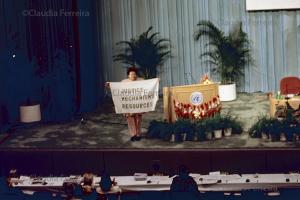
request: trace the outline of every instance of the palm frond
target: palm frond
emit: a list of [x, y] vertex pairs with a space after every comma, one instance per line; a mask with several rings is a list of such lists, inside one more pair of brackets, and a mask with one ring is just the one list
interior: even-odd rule
[[238, 23], [229, 33], [227, 36], [220, 29], [215, 26], [212, 22], [203, 20], [205, 21], [200, 21], [197, 25], [197, 30], [194, 35], [195, 40], [199, 40], [203, 36], [208, 37], [208, 42], [204, 44], [204, 48], [208, 50], [200, 55], [201, 58], [205, 58], [208, 64], [213, 65], [217, 67], [212, 71], [219, 73], [223, 83], [228, 83], [232, 81], [238, 81], [239, 78], [244, 75], [243, 69], [248, 63], [252, 63], [253, 60], [251, 56], [250, 42], [248, 38], [246, 33], [242, 29], [242, 23]]
[[145, 75], [145, 78], [151, 78], [156, 76], [158, 66], [163, 64], [171, 55], [171, 47], [170, 40], [163, 38], [159, 38], [159, 33], [157, 32], [150, 35], [150, 33], [153, 28], [149, 27], [146, 32], [144, 32], [134, 39], [133, 37], [130, 41], [121, 41], [115, 44], [119, 47], [120, 52], [113, 57], [114, 61], [117, 61], [123, 63], [133, 63], [138, 65], [141, 71], [141, 73]]

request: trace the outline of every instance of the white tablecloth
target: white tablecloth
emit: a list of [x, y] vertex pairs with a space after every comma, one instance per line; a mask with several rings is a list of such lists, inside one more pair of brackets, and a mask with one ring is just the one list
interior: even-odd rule
[[[194, 179], [198, 185], [200, 191], [238, 191], [252, 189], [262, 189], [287, 188], [300, 188], [300, 174], [244, 174], [240, 175], [236, 174], [230, 175], [215, 175], [217, 174], [210, 175], [190, 174]], [[135, 180], [134, 176], [112, 176], [111, 178], [115, 180], [122, 191], [158, 191], [169, 190], [173, 179], [173, 177], [163, 176], [148, 176], [146, 180], [138, 181]], [[31, 188], [43, 188], [62, 187], [63, 183], [69, 178], [67, 177], [43, 177], [42, 180], [46, 182], [46, 186], [40, 183], [32, 184], [32, 180], [29, 177], [21, 176], [19, 182], [15, 187], [30, 189]], [[94, 177], [94, 186], [98, 186], [101, 179], [100, 177]]]

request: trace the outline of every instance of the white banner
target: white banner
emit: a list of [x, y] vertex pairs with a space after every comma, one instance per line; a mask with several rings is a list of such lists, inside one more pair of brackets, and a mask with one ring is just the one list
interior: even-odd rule
[[153, 79], [143, 80], [139, 81], [117, 82], [110, 82], [111, 91], [116, 113], [139, 113], [153, 111], [155, 110], [156, 104], [158, 97], [159, 81], [157, 77]]

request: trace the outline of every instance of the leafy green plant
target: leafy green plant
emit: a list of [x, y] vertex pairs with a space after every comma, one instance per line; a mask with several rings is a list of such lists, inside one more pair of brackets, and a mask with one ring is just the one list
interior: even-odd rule
[[149, 125], [148, 130], [146, 134], [146, 137], [149, 138], [160, 138], [160, 131], [162, 127], [162, 122], [160, 122], [156, 120], [152, 120]]
[[195, 137], [195, 126], [190, 120], [186, 120], [180, 119], [181, 120], [177, 120], [174, 124], [174, 128], [175, 140], [177, 142], [179, 142], [183, 141], [183, 135], [186, 134], [186, 140], [189, 141], [193, 141]]
[[284, 130], [284, 132], [286, 136], [287, 141], [293, 141], [294, 133], [294, 128], [288, 120], [284, 120], [283, 124]]
[[163, 122], [161, 126], [161, 129], [159, 133], [160, 133], [160, 138], [164, 140], [165, 141], [170, 141], [171, 137], [172, 137], [173, 129], [173, 125], [172, 123], [164, 122]]
[[288, 141], [292, 141], [294, 136], [295, 130], [297, 133], [297, 128], [298, 126], [294, 124], [294, 125], [290, 123], [290, 121], [286, 119], [282, 121], [280, 121], [276, 118], [271, 118], [264, 116], [259, 118], [257, 122], [250, 128], [249, 133], [251, 137], [255, 137], [259, 138], [263, 135], [261, 134], [264, 133], [268, 134], [272, 137], [272, 141], [276, 141], [280, 140], [280, 137], [281, 133], [284, 133]]
[[196, 124], [196, 128], [195, 132], [197, 136], [197, 140], [200, 141], [205, 141], [206, 139], [206, 121], [204, 120], [202, 121], [198, 121]]
[[133, 38], [128, 41], [121, 41], [116, 44], [121, 52], [113, 56], [114, 61], [118, 61], [122, 63], [131, 65], [135, 66], [138, 65], [143, 77], [147, 79], [156, 77], [157, 73], [157, 67], [162, 64], [171, 56], [171, 52], [170, 48], [171, 48], [170, 40], [159, 37], [159, 32], [154, 32], [156, 33], [150, 34], [153, 27], [149, 27], [147, 31], [143, 33], [136, 38]]
[[238, 121], [234, 119], [230, 122], [232, 130], [232, 134], [239, 134], [243, 133], [242, 122]]
[[244, 67], [253, 60], [251, 56], [250, 42], [246, 33], [242, 29], [242, 23], [240, 23], [231, 30], [228, 35], [227, 35], [213, 24], [213, 23], [209, 21], [204, 20], [197, 23], [198, 29], [195, 34], [195, 41], [199, 40], [203, 36], [207, 36], [209, 40], [205, 47], [209, 46], [209, 50], [200, 55], [202, 57], [206, 57], [208, 58], [207, 62], [215, 66], [215, 68], [213, 68], [213, 72], [219, 73], [221, 80], [221, 84], [229, 84], [233, 82], [238, 82], [240, 77], [244, 76]]
[[266, 116], [263, 116], [259, 117], [257, 122], [253, 124], [249, 130], [249, 135], [254, 138], [261, 138], [262, 134], [266, 129], [266, 123], [268, 119], [268, 117]]
[[211, 132], [215, 129], [213, 128], [214, 126], [214, 120], [211, 118], [207, 118], [203, 120], [204, 125], [205, 123], [204, 129], [206, 134]]
[[173, 124], [171, 123], [153, 120], [154, 121], [151, 121], [147, 131], [146, 136], [148, 138], [155, 138], [162, 139], [166, 141], [169, 141], [171, 138], [173, 131]]
[[222, 130], [224, 126], [223, 127], [223, 122], [222, 118], [220, 114], [216, 114], [215, 116], [211, 118], [210, 123], [211, 126], [213, 131], [216, 130]]
[[269, 123], [269, 133], [272, 137], [273, 142], [274, 141], [278, 141], [280, 139], [280, 135], [282, 131], [282, 123], [277, 119], [274, 118], [270, 120]]
[[227, 114], [227, 115], [222, 116], [222, 119], [223, 129], [227, 129], [232, 128], [232, 123], [234, 120], [231, 116]]
[[261, 124], [261, 129], [262, 133], [264, 133], [269, 134], [270, 132], [270, 128], [272, 121], [273, 120], [268, 117], [264, 117], [266, 118], [262, 118], [260, 122]]

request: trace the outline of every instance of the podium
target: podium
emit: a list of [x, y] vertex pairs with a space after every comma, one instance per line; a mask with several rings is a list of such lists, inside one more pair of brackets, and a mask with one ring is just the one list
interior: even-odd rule
[[295, 110], [297, 110], [299, 108], [300, 104], [300, 97], [298, 96], [292, 97], [294, 98], [286, 99], [277, 99], [272, 96], [272, 94], [269, 94], [269, 98], [270, 108], [270, 117], [275, 117], [276, 109], [277, 111], [277, 106], [282, 106], [286, 107], [286, 102], [288, 102], [291, 107]]
[[210, 83], [212, 84], [202, 84], [186, 85], [182, 86], [164, 87], [163, 90], [164, 115], [165, 120], [169, 122], [173, 122], [177, 120], [174, 107], [174, 100], [185, 104], [190, 103], [191, 105], [191, 101], [190, 99], [193, 92], [198, 92], [202, 93], [203, 97], [203, 102], [201, 103], [206, 103], [208, 102], [218, 95], [218, 84], [214, 83]]

